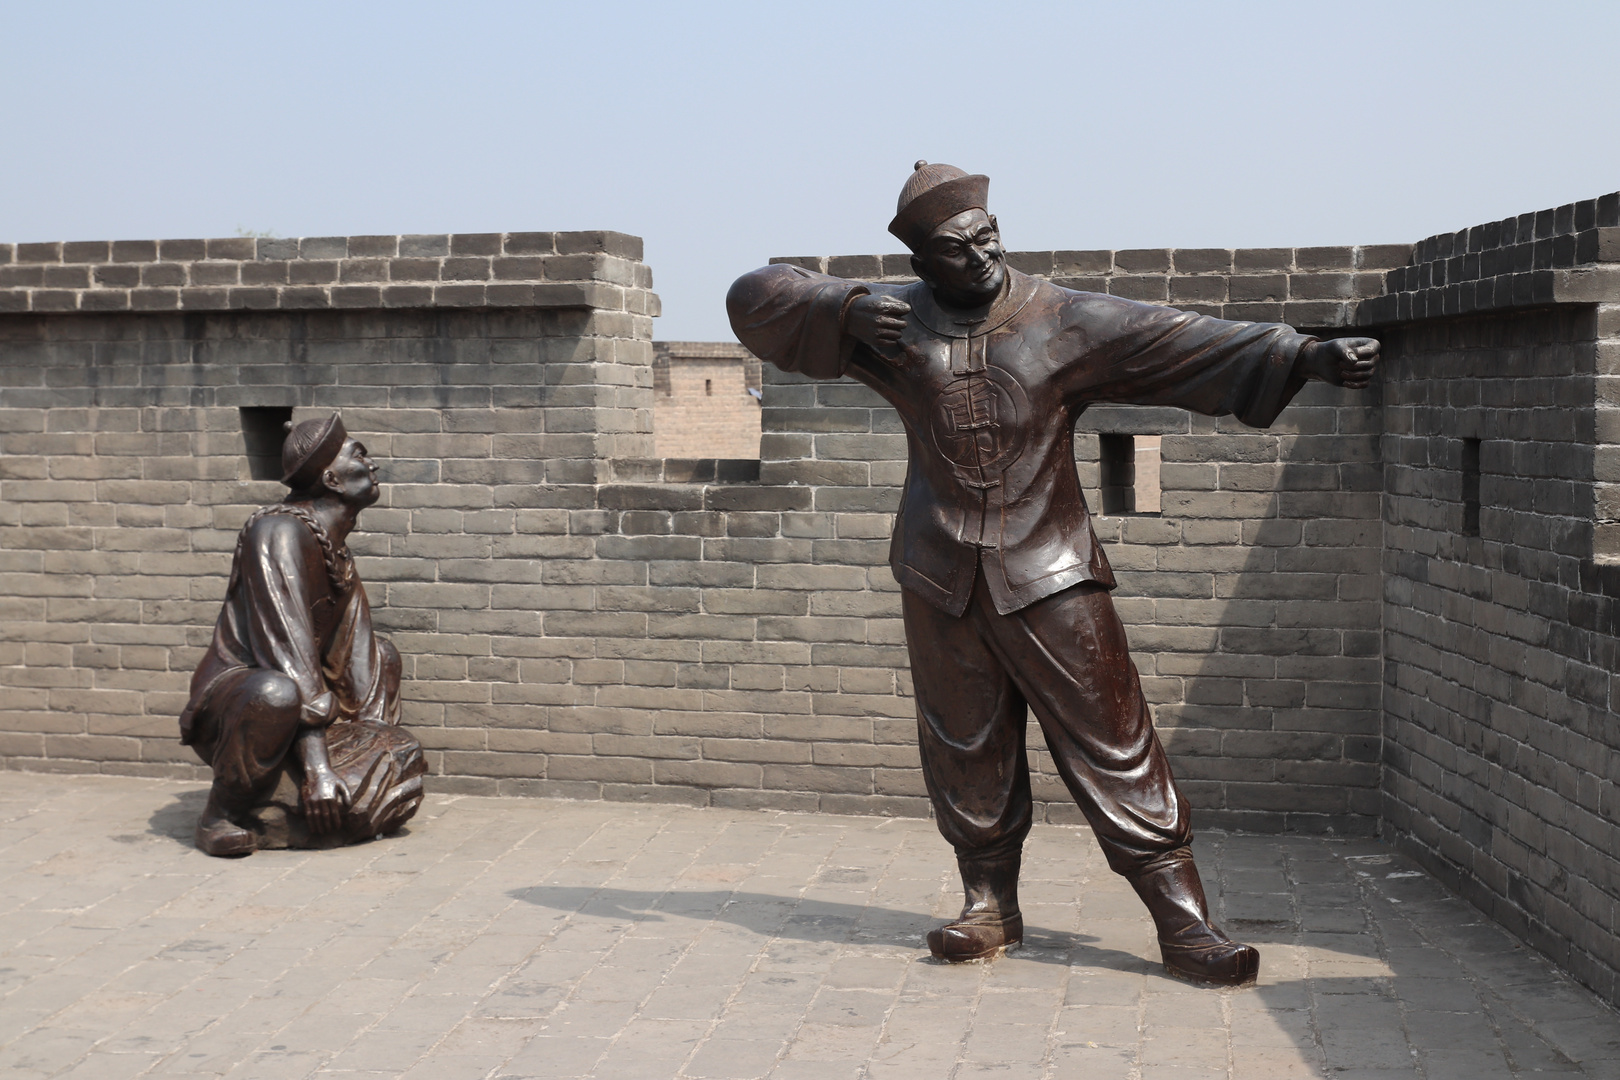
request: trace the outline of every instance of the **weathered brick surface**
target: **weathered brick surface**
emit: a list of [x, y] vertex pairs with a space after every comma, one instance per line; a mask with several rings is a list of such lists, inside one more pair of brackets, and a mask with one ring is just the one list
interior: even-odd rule
[[[238, 525], [254, 506], [280, 497], [279, 483], [249, 480], [240, 406], [291, 406], [297, 419], [342, 407], [347, 423], [384, 461], [385, 495], [354, 542], [381, 624], [406, 654], [410, 722], [421, 731], [439, 770], [481, 778], [544, 776], [545, 753], [578, 754], [579, 742], [547, 743], [546, 707], [588, 707], [592, 690], [573, 690], [576, 659], [581, 688], [624, 678], [588, 669], [598, 652], [569, 616], [626, 620], [645, 639], [647, 619], [681, 608], [679, 589], [644, 599], [619, 585], [647, 587], [647, 566], [628, 574], [588, 561], [618, 525], [614, 465], [653, 461], [651, 293], [637, 306], [566, 298], [453, 308], [430, 287], [414, 307], [337, 312], [292, 300], [290, 284], [257, 311], [15, 313], [0, 320], [0, 669], [6, 759], [21, 767], [171, 775], [198, 771], [172, 734], [191, 671], [211, 631]], [[522, 271], [571, 288], [614, 276], [643, 290], [651, 283], [635, 240], [615, 234], [513, 234], [472, 237], [394, 237], [111, 245], [109, 265], [230, 274], [277, 265], [271, 280], [336, 280], [349, 257], [365, 257], [364, 272], [431, 280], [461, 258], [502, 266], [502, 248], [536, 262]], [[103, 253], [69, 246], [15, 249], [14, 270]], [[712, 462], [670, 463], [665, 472], [725, 474]], [[659, 531], [643, 511], [624, 511], [635, 530]]]
[[[924, 813], [897, 588], [886, 566], [887, 539], [906, 461], [896, 415], [865, 388], [768, 375], [758, 473], [730, 461], [674, 460], [646, 444], [647, 367], [620, 361], [647, 348], [619, 311], [465, 315], [430, 335], [425, 311], [393, 313], [142, 317], [149, 343], [112, 387], [97, 367], [99, 339], [132, 337], [112, 316], [64, 315], [7, 355], [18, 440], [37, 454], [13, 460], [8, 502], [99, 511], [140, 531], [84, 537], [88, 552], [158, 549], [185, 558], [199, 544], [220, 565], [242, 514], [276, 487], [243, 488], [234, 404], [343, 405], [388, 462], [388, 503], [369, 512], [362, 560], [382, 622], [410, 658], [410, 710], [446, 783], [463, 790], [529, 789], [642, 797], [780, 804]], [[1118, 599], [1185, 786], [1209, 822], [1265, 828], [1370, 831], [1376, 810], [1377, 658], [1376, 411], [1355, 396], [1314, 387], [1267, 433], [1170, 410], [1096, 409], [1082, 423], [1078, 465], [1095, 499], [1097, 431], [1161, 436], [1163, 515], [1097, 519], [1122, 581]], [[1236, 316], [1264, 290], [1269, 318], [1328, 289], [1322, 276], [1404, 261], [1405, 249], [1018, 253], [1015, 263], [1066, 283], [1204, 299], [1203, 309]], [[507, 235], [262, 241], [251, 248], [264, 280], [320, 282], [455, 277], [541, 275], [565, 256], [556, 236]], [[223, 578], [147, 579], [140, 564], [52, 602], [82, 619], [142, 624], [159, 603], [198, 648]], [[165, 738], [192, 656], [173, 654], [149, 738], [101, 748], [142, 763], [183, 759]], [[1075, 813], [1043, 750], [1032, 751], [1043, 815], [1069, 821]], [[895, 277], [910, 270], [903, 257], [810, 260], [843, 272]], [[17, 522], [19, 542], [66, 544], [69, 523]], [[154, 250], [191, 273], [211, 249], [161, 241]], [[20, 729], [31, 734], [71, 700], [65, 687]], [[73, 677], [94, 683], [112, 653], [84, 653]], [[569, 253], [580, 276], [600, 274], [603, 258]], [[176, 438], [159, 429], [183, 414], [201, 429]], [[1328, 326], [1349, 321], [1344, 306], [1310, 309]], [[111, 430], [113, 404], [148, 406]], [[30, 580], [58, 590], [74, 583], [59, 573]], [[184, 386], [179, 371], [200, 372], [206, 387]], [[163, 590], [187, 583], [186, 608]], [[17, 665], [27, 679], [48, 660]], [[78, 745], [56, 742], [53, 761]]]
[[[658, 378], [643, 319], [618, 311], [479, 310], [458, 313], [429, 308], [363, 312], [21, 315], [6, 325], [4, 407], [7, 447], [5, 551], [21, 608], [11, 639], [34, 644], [0, 666], [11, 685], [38, 691], [5, 724], [23, 737], [13, 761], [105, 771], [191, 771], [171, 732], [190, 668], [210, 629], [237, 523], [280, 488], [246, 479], [237, 405], [340, 406], [385, 462], [386, 494], [356, 544], [378, 617], [407, 658], [407, 719], [422, 735], [443, 787], [924, 814], [898, 592], [885, 560], [906, 447], [895, 413], [863, 387], [768, 375], [759, 463], [657, 456], [648, 431]], [[1169, 410], [1094, 410], [1080, 437], [1080, 468], [1095, 495], [1097, 430], [1163, 435], [1164, 516], [1098, 520], [1122, 578], [1121, 605], [1187, 789], [1213, 822], [1271, 828], [1371, 830], [1377, 771], [1364, 742], [1375, 735], [1377, 569], [1370, 480], [1377, 449], [1366, 402], [1317, 389], [1266, 434]], [[297, 254], [270, 248], [292, 279], [316, 279], [332, 260], [437, 260], [442, 274], [497, 242], [407, 237], [303, 243]], [[1043, 816], [1070, 821], [1076, 814], [1042, 749], [1033, 752]], [[1136, 253], [1131, 264], [1222, 273], [1238, 255]], [[1081, 252], [1044, 256], [1054, 272], [1100, 262]], [[508, 234], [506, 251], [531, 244]]]
[[[1380, 572], [1378, 563], [1379, 415], [1376, 398], [1311, 385], [1267, 432], [1166, 408], [1092, 407], [1077, 427], [1076, 458], [1088, 503], [1100, 508], [1099, 432], [1160, 437], [1160, 513], [1094, 519], [1121, 584], [1114, 597], [1131, 636], [1133, 652], [1182, 786], [1206, 824], [1278, 830], [1371, 832], [1378, 810]], [[1407, 263], [1409, 245], [1265, 250], [1204, 249], [1013, 253], [1012, 265], [1066, 286], [1161, 302], [1226, 318], [1285, 320], [1322, 333], [1346, 332], [1358, 298], [1380, 293], [1385, 269]], [[816, 384], [768, 369], [762, 476], [816, 487], [818, 510], [893, 514], [906, 470], [899, 418], [874, 393], [850, 384]], [[886, 281], [910, 280], [908, 256], [780, 259], [832, 274], [865, 272]], [[1075, 811], [1034, 728], [1030, 740], [1036, 794], [1050, 820], [1073, 820]], [[890, 578], [875, 573], [873, 588], [889, 595], [891, 618], [899, 613]]]
[[1413, 248], [1411, 262], [1386, 273], [1383, 291], [1358, 307], [1354, 318], [1358, 325], [1377, 326], [1428, 318], [1471, 314], [1561, 303], [1595, 302], [1614, 295], [1618, 283], [1613, 269], [1598, 264], [1620, 262], [1620, 192], [1426, 238]]
[[[1620, 706], [1620, 568], [1593, 562], [1594, 362], [1610, 317], [1601, 307], [1568, 305], [1523, 313], [1423, 323], [1387, 331], [1384, 545], [1384, 817], [1390, 833], [1453, 887], [1612, 1001], [1620, 988], [1620, 939], [1615, 936], [1620, 890], [1616, 819], [1620, 740], [1614, 718]], [[1464, 440], [1479, 440], [1477, 531], [1464, 526]]]
[[613, 232], [563, 232], [301, 238], [247, 238], [0, 245], [0, 312], [296, 310], [366, 307], [586, 307], [656, 316], [657, 305], [640, 238]]

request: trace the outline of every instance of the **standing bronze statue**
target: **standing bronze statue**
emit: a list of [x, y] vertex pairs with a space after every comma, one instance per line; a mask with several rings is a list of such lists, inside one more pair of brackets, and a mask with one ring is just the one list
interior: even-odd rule
[[213, 785], [195, 834], [196, 846], [212, 856], [246, 855], [258, 848], [328, 846], [396, 831], [420, 806], [425, 765], [419, 743], [399, 726], [401, 661], [393, 645], [373, 632], [368, 600], [345, 542], [362, 510], [378, 499], [377, 468], [335, 413], [327, 419], [306, 421], [291, 429], [283, 448], [284, 483], [292, 489], [285, 501], [255, 511], [240, 531], [223, 606], [209, 648], [193, 675], [190, 702], [180, 718], [181, 737], [214, 772]]
[[1375, 371], [1379, 344], [1366, 337], [1321, 341], [1282, 325], [1233, 322], [1058, 286], [1007, 268], [995, 217], [987, 212], [988, 177], [919, 161], [903, 189], [890, 230], [911, 249], [916, 284], [861, 283], [776, 264], [742, 276], [726, 298], [732, 326], [743, 345], [780, 368], [823, 380], [848, 375], [877, 390], [896, 408], [907, 432], [909, 466], [889, 558], [899, 584], [916, 695], [922, 768], [941, 832], [955, 847], [967, 901], [959, 918], [927, 935], [932, 954], [950, 962], [987, 957], [1023, 938], [1017, 888], [1022, 843], [1032, 823], [1032, 800], [1025, 750], [1026, 707], [1033, 710], [1060, 773], [1093, 829], [1112, 869], [1127, 878], [1152, 915], [1167, 970], [1207, 984], [1242, 984], [1257, 976], [1258, 953], [1213, 926], [1190, 846], [1190, 816], [1157, 737], [1110, 593], [1116, 582], [1091, 526], [1073, 462], [1072, 431], [1080, 412], [1094, 402], [1171, 405], [1267, 427], [1308, 379], [1363, 389]]

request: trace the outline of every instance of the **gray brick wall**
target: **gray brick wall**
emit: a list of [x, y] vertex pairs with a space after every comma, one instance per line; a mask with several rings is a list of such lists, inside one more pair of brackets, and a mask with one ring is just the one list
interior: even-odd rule
[[1620, 778], [1620, 603], [1620, 499], [1620, 393], [1620, 193], [1429, 238], [1416, 246], [1412, 265], [1390, 273], [1387, 294], [1360, 305], [1357, 324], [1378, 328], [1388, 359], [1383, 377], [1384, 831], [1452, 887], [1612, 1002], [1620, 998], [1620, 866], [1616, 780]]
[[[422, 730], [441, 772], [449, 755], [491, 749], [484, 716], [511, 717], [523, 695], [496, 693], [495, 684], [541, 678], [547, 650], [506, 649], [501, 642], [540, 629], [544, 567], [601, 527], [593, 491], [613, 477], [613, 462], [652, 456], [651, 281], [636, 238], [613, 234], [549, 234], [7, 246], [0, 251], [30, 309], [0, 316], [0, 452], [0, 755], [15, 768], [170, 775], [200, 772], [174, 739], [174, 721], [217, 612], [236, 530], [253, 507], [285, 493], [276, 482], [249, 480], [240, 406], [292, 406], [298, 419], [336, 408], [385, 462], [386, 499], [370, 511], [354, 544], [382, 624], [406, 655], [410, 722]], [[427, 280], [499, 275], [505, 252], [524, 260], [527, 294], [487, 291], [471, 306], [460, 285], [382, 286], [367, 306], [341, 311], [337, 284], [324, 298], [285, 284], [259, 309], [227, 286], [223, 304], [185, 291], [204, 281], [241, 280], [272, 262], [290, 279], [343, 270], [344, 253], [378, 257], [385, 272]], [[183, 311], [105, 310], [95, 285], [80, 290], [77, 310], [51, 311], [38, 290], [57, 280], [34, 271], [89, 266], [173, 269]]]
[[586, 307], [655, 316], [658, 312], [640, 238], [610, 231], [296, 238], [236, 238], [0, 244], [0, 313], [360, 309], [385, 308]]
[[[94, 311], [92, 284], [73, 313], [32, 310], [5, 317], [0, 416], [7, 429], [0, 542], [15, 610], [0, 679], [20, 692], [4, 719], [6, 758], [17, 767], [199, 773], [171, 739], [187, 676], [212, 622], [237, 524], [280, 487], [247, 477], [237, 406], [339, 407], [385, 461], [386, 494], [355, 544], [382, 625], [407, 655], [409, 722], [423, 734], [441, 788], [924, 814], [897, 591], [885, 558], [905, 449], [893, 412], [855, 384], [807, 385], [771, 371], [759, 472], [731, 463], [653, 460], [650, 293], [530, 293], [529, 303], [445, 310], [435, 294], [415, 294], [424, 306], [328, 311], [286, 285], [274, 309], [146, 313]], [[1376, 808], [1376, 556], [1369, 554], [1376, 452], [1367, 402], [1316, 389], [1272, 432], [1258, 434], [1169, 410], [1100, 410], [1086, 429], [1164, 434], [1164, 516], [1099, 520], [1116, 562], [1142, 669], [1188, 789], [1211, 823], [1370, 832]], [[536, 239], [496, 236], [333, 240], [7, 250], [13, 267], [92, 265], [122, 253], [177, 263], [189, 282], [224, 279], [297, 251], [314, 264], [377, 250], [391, 277], [473, 273]], [[1120, 254], [1121, 280], [1168, 266], [1216, 280], [1237, 266], [1313, 274], [1330, 265], [1368, 266], [1370, 248], [1305, 252]], [[605, 233], [594, 255], [572, 234], [557, 234], [533, 273], [651, 283], [633, 239]], [[1033, 751], [1044, 815], [1070, 821], [1075, 813], [1042, 750]], [[1095, 265], [1094, 255], [1018, 255], [1021, 265]], [[1082, 469], [1096, 488], [1095, 436], [1082, 436]]]
[[[1620, 567], [1593, 561], [1594, 365], [1620, 329], [1620, 306], [1567, 305], [1492, 317], [1428, 322], [1387, 331], [1384, 559], [1384, 815], [1387, 830], [1446, 882], [1612, 1001], [1620, 992], [1620, 938], [1616, 937], [1620, 900], [1620, 808], [1615, 783], [1620, 777], [1620, 646]], [[1478, 529], [1465, 524], [1465, 440], [1478, 440]]]

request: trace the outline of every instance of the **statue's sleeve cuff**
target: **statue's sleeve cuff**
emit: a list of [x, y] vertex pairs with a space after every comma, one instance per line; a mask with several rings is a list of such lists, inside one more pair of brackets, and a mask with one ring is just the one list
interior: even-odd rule
[[1286, 326], [1278, 326], [1274, 337], [1258, 370], [1249, 399], [1244, 406], [1234, 411], [1241, 422], [1259, 428], [1269, 427], [1284, 408], [1305, 384], [1307, 378], [1298, 371], [1298, 362], [1307, 345], [1319, 339], [1312, 336], [1299, 334]]
[[847, 333], [846, 326], [849, 311], [854, 301], [863, 296], [870, 295], [870, 289], [864, 285], [856, 285], [845, 297], [839, 310], [839, 329], [841, 334]]

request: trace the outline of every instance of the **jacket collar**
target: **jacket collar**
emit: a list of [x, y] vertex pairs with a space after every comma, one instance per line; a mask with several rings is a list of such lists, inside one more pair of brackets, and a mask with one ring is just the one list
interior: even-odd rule
[[1037, 289], [1037, 280], [1008, 267], [1008, 284], [999, 297], [988, 305], [971, 309], [961, 309], [944, 306], [936, 300], [927, 285], [919, 281], [908, 287], [905, 298], [912, 308], [912, 312], [925, 327], [941, 336], [953, 338], [979, 337], [997, 329], [1018, 314], [1034, 296]]

